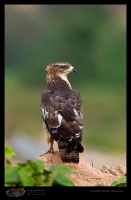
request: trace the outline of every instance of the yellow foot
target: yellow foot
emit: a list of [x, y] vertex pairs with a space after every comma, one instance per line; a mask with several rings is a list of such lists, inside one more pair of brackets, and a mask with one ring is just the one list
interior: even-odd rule
[[40, 157], [46, 155], [44, 154], [50, 153], [54, 154], [54, 150], [48, 150], [48, 151], [44, 153], [41, 155], [40, 156]]

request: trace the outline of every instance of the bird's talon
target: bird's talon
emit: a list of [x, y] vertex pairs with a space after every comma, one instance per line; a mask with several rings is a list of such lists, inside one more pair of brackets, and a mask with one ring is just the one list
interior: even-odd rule
[[40, 157], [41, 157], [47, 154], [47, 153], [51, 153], [54, 154], [54, 150], [48, 150], [48, 151], [40, 155]]
[[54, 154], [54, 150], [52, 150], [51, 153]]

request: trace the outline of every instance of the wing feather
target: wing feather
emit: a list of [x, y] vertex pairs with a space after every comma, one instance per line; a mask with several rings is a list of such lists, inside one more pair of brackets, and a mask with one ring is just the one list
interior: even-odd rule
[[48, 123], [48, 127], [55, 128], [57, 128], [59, 126], [60, 122], [60, 116], [58, 119], [58, 114], [57, 110], [56, 110], [51, 97], [52, 95], [52, 91], [48, 90], [47, 90], [42, 94], [41, 101], [41, 108], [43, 120], [46, 122], [46, 126]]
[[82, 128], [84, 127], [83, 120], [83, 116], [82, 105], [81, 107], [82, 102], [80, 96], [78, 92], [74, 90], [71, 90], [71, 92], [65, 96], [62, 93], [55, 91], [46, 90], [42, 95], [41, 104], [42, 115], [46, 125], [50, 133], [54, 138], [55, 139], [56, 134], [57, 136], [57, 141], [59, 136], [60, 136], [67, 139], [66, 140], [70, 141], [74, 138], [82, 138]]

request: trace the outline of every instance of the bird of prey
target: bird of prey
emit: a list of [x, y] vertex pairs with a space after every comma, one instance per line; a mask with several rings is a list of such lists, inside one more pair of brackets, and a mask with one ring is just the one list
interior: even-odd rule
[[67, 75], [71, 72], [76, 72], [75, 68], [71, 64], [67, 62], [59, 62], [48, 65], [46, 69], [48, 72], [46, 76], [47, 88], [42, 95], [41, 100], [41, 107], [42, 117], [44, 122], [45, 130], [47, 137], [47, 141], [50, 146], [49, 150], [45, 153], [41, 155], [41, 156], [47, 153], [54, 153], [53, 144], [55, 140], [58, 144], [60, 155], [62, 162], [67, 163], [79, 163], [79, 153], [81, 153], [85, 150], [81, 143], [82, 141], [82, 130], [84, 126], [83, 121], [83, 115], [82, 102], [81, 97], [78, 91], [72, 89], [71, 85], [67, 79]]

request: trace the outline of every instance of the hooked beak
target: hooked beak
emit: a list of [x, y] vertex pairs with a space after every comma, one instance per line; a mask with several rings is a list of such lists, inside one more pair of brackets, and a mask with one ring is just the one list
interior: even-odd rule
[[69, 72], [73, 72], [76, 73], [76, 69], [72, 66], [70, 66], [70, 68], [65, 72], [71, 73]]
[[76, 73], [76, 69], [74, 68], [73, 67], [72, 72]]

